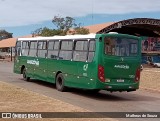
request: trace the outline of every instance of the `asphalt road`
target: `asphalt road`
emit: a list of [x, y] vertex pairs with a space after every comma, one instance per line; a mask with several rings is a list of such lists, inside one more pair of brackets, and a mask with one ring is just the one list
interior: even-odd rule
[[[49, 83], [43, 82], [36, 80], [32, 80], [31, 82], [23, 81], [22, 76], [23, 75], [14, 74], [13, 71], [13, 63], [7, 62], [0, 62], [0, 81], [2, 81], [13, 84], [32, 91], [35, 92], [57, 99], [61, 100], [68, 103], [84, 108], [91, 111], [98, 112], [160, 112], [160, 93], [158, 92], [147, 91], [142, 89], [140, 89], [134, 92], [125, 92], [119, 93], [121, 92], [112, 93], [104, 91], [100, 91], [100, 93], [95, 94], [87, 93], [86, 91], [75, 89], [71, 89], [67, 92], [60, 92], [55, 89], [55, 85]], [[139, 120], [143, 120], [141, 119], [136, 119]], [[125, 120], [127, 119], [122, 119]]]

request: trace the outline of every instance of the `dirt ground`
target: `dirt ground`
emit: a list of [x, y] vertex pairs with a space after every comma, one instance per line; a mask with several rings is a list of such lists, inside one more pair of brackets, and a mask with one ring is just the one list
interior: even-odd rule
[[[19, 87], [6, 83], [0, 81], [0, 112], [89, 112], [89, 111], [76, 106], [74, 106], [70, 104], [52, 98], [29, 91]], [[81, 120], [88, 121], [104, 121], [102, 120], [109, 121], [116, 121], [115, 119], [107, 118], [104, 119], [100, 118], [93, 118], [87, 119], [89, 118], [84, 119], [80, 118], [74, 119], [76, 118], [68, 119], [70, 118], [62, 119], [63, 118], [57, 119], [51, 119], [45, 118], [47, 119], [23, 119], [25, 121], [32, 121], [30, 120], [39, 121], [58, 121], [56, 120], [63, 121], [76, 121], [74, 120], [81, 121]], [[12, 119], [0, 119], [0, 121], [9, 121]], [[14, 119], [14, 121], [21, 121], [22, 119]]]
[[154, 91], [159, 91], [160, 93], [160, 68], [144, 68], [142, 72], [141, 73], [140, 88], [146, 89]]
[[[91, 112], [89, 111], [84, 109], [55, 99], [39, 94], [32, 92], [16, 86], [6, 83], [0, 81], [0, 112]], [[142, 89], [154, 91], [159, 91], [160, 93], [160, 68], [144, 68], [141, 74], [140, 89]], [[56, 120], [63, 121], [75, 121], [75, 120], [79, 121], [83, 120], [90, 121], [104, 121], [102, 120], [109, 121], [116, 121], [116, 119], [107, 118], [103, 119], [101, 118], [95, 119], [97, 118], [93, 118], [87, 119], [89, 118], [83, 119], [81, 118], [77, 119], [73, 119], [75, 118], [69, 119], [70, 118], [66, 119], [23, 119], [25, 121], [32, 121], [30, 120], [39, 121], [58, 121]], [[0, 121], [9, 121], [12, 119], [0, 119]], [[14, 119], [14, 121], [21, 121], [22, 119]]]

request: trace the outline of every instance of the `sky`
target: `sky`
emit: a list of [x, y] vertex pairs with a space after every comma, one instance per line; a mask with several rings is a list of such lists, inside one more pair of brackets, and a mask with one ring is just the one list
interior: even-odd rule
[[81, 23], [82, 26], [84, 26], [102, 23], [111, 22], [115, 22], [120, 21], [125, 19], [136, 18], [153, 18], [160, 19], [160, 0], [0, 0], [0, 29], [4, 29], [9, 32], [13, 33], [13, 37], [23, 36], [31, 34], [35, 29], [46, 27], [51, 28], [55, 28], [55, 27], [52, 22], [53, 17], [56, 16], [66, 17], [67, 16], [74, 18], [76, 23]]

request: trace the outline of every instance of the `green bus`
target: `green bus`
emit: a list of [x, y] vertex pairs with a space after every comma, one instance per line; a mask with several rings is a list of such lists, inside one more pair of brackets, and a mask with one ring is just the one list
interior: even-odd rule
[[50, 37], [19, 38], [16, 43], [16, 52], [14, 66], [14, 72], [16, 73], [23, 74], [24, 80], [34, 79], [46, 81], [51, 83], [55, 83], [56, 87], [58, 91], [65, 91], [69, 87], [78, 88], [95, 91], [103, 90], [112, 91], [110, 92], [117, 91], [134, 91], [139, 88], [140, 75], [141, 55], [141, 38], [136, 36], [115, 33], [111, 32], [113, 33], [101, 34], [77, 35], [56, 36]]

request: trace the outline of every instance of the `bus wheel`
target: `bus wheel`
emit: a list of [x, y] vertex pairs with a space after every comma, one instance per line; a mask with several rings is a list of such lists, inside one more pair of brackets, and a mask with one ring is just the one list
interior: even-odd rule
[[30, 77], [27, 77], [26, 73], [26, 69], [24, 67], [23, 72], [23, 78], [25, 81], [29, 81], [30, 79]]
[[56, 87], [58, 91], [64, 92], [66, 89], [66, 87], [64, 85], [64, 79], [62, 74], [60, 73], [59, 73], [56, 78]]

